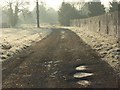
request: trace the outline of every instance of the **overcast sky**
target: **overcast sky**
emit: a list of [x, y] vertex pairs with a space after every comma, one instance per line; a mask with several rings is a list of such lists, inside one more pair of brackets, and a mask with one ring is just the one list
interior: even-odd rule
[[[56, 10], [58, 10], [61, 5], [62, 2], [64, 1], [71, 2], [75, 2], [80, 1], [78, 2], [82, 1], [80, 2], [85, 1], [90, 1], [88, 0], [39, 0], [39, 3], [41, 1], [45, 2], [48, 7], [51, 7], [55, 9]], [[109, 6], [108, 2], [110, 1], [114, 1], [112, 0], [101, 0], [102, 4], [104, 4], [107, 8]], [[36, 4], [33, 5], [34, 2], [35, 4], [35, 0], [28, 0], [31, 1], [31, 6], [30, 4], [31, 11], [35, 5]]]
[[[45, 2], [47, 7], [51, 7], [55, 9], [56, 10], [58, 10], [60, 6], [63, 1], [63, 0], [39, 0], [39, 4], [41, 1]], [[26, 0], [27, 1], [31, 2], [30, 3], [29, 9], [32, 10], [33, 10], [33, 7], [34, 9], [36, 2], [35, 4], [36, 0]], [[107, 7], [108, 7], [108, 2], [110, 1], [114, 1], [112, 0], [100, 0], [102, 3], [103, 4]], [[90, 1], [88, 0], [64, 0], [64, 1], [68, 1], [72, 2], [73, 1], [73, 2], [82, 1]], [[6, 1], [11, 1], [9, 0], [0, 0], [0, 5], [4, 5]], [[12, 1], [14, 0], [10, 0]], [[18, 0], [20, 1], [22, 0]], [[24, 1], [25, 1], [25, 0], [24, 0]]]

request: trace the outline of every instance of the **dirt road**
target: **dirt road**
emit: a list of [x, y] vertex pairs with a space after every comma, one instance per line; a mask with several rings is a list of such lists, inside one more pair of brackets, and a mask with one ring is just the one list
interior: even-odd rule
[[95, 51], [90, 48], [92, 47], [89, 46], [79, 38], [76, 34], [71, 31], [63, 29], [53, 29], [53, 31], [49, 36], [45, 38], [41, 41], [23, 51], [18, 55], [14, 57], [7, 61], [3, 62], [3, 88], [11, 88], [9, 87], [16, 88], [114, 88], [118, 87], [118, 81], [117, 83], [118, 78], [116, 77], [112, 68], [105, 62], [101, 60], [101, 59]]

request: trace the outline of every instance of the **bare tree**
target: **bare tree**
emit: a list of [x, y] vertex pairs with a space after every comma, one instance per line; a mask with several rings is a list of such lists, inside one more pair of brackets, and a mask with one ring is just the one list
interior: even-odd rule
[[28, 4], [29, 6], [29, 2], [27, 2], [23, 0], [8, 0], [10, 1], [6, 1], [6, 5], [4, 6], [8, 9], [9, 23], [11, 27], [13, 27], [17, 24], [19, 17], [18, 19], [18, 14], [24, 10], [27, 6]]
[[39, 28], [40, 27], [39, 22], [39, 5], [38, 0], [36, 0], [36, 8], [37, 20], [37, 27]]
[[69, 0], [71, 1], [67, 0], [66, 2], [70, 3], [70, 4], [78, 10], [79, 10], [84, 6], [85, 2], [85, 0]]

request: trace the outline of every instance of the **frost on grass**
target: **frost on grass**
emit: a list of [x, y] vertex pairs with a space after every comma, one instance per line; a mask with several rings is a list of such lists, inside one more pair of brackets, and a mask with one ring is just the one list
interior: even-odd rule
[[16, 29], [10, 28], [12, 29], [8, 28], [3, 28], [1, 29], [0, 30], [0, 56], [2, 61], [6, 60], [7, 59], [17, 53], [24, 49], [25, 49], [34, 43], [39, 41], [45, 37], [52, 32], [51, 31], [50, 29], [45, 29], [29, 28], [20, 28]]
[[119, 62], [118, 63], [120, 56], [120, 48], [118, 48], [118, 39], [114, 37], [105, 35], [98, 33], [93, 32], [85, 29], [86, 28], [73, 27], [69, 27], [69, 29], [70, 29], [74, 32], [79, 36], [80, 36], [81, 39], [85, 42], [93, 48], [91, 49], [95, 49], [96, 51], [100, 56], [102, 60], [104, 60], [112, 66], [115, 70], [119, 72], [118, 70]]

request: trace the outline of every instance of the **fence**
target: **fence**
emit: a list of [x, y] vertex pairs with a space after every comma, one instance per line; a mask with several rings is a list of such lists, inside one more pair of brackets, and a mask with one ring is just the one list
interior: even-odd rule
[[120, 36], [119, 35], [120, 30], [119, 29], [120, 25], [119, 18], [119, 13], [117, 10], [116, 12], [108, 13], [107, 13], [103, 15], [92, 17], [84, 19], [79, 19], [71, 20], [71, 26], [75, 26], [80, 27], [83, 29], [84, 29], [100, 33], [116, 37]]

